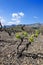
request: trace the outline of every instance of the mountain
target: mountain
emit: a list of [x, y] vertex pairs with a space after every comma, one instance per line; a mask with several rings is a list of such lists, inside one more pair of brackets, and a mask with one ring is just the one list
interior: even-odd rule
[[4, 29], [5, 28], [15, 27], [17, 25], [4, 25]]
[[10, 25], [5, 25], [4, 27], [8, 28], [18, 26], [24, 26], [22, 25], [33, 27], [39, 27], [43, 24], [37, 23], [33, 23], [35, 24], [24, 24], [14, 25], [16, 24]]

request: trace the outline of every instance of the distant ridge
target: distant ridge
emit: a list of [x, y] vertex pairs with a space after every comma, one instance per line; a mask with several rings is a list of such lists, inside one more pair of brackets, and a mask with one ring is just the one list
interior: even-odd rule
[[40, 27], [42, 24], [43, 26], [43, 24], [39, 23], [35, 23], [33, 24], [24, 24], [14, 25], [16, 24], [8, 25], [4, 25], [4, 27], [8, 28], [18, 26], [22, 26], [22, 25], [34, 27]]

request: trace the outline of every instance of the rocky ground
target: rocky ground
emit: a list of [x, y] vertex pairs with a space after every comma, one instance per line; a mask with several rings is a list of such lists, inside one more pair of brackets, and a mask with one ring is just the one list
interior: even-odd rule
[[[43, 58], [37, 58], [35, 59], [31, 57], [27, 57], [23, 55], [22, 57], [18, 58], [17, 57], [17, 47], [20, 43], [21, 41], [16, 39], [14, 33], [13, 35], [13, 32], [11, 36], [7, 35], [9, 34], [4, 31], [2, 32], [0, 32], [0, 65], [43, 65]], [[31, 45], [29, 45], [28, 49], [26, 49], [22, 52], [27, 53], [35, 53], [35, 54], [39, 53], [43, 53], [43, 36], [41, 34], [37, 37], [39, 38], [36, 38], [34, 42], [31, 43]], [[27, 41], [25, 38], [19, 48], [21, 51], [21, 47], [22, 49], [28, 41]]]

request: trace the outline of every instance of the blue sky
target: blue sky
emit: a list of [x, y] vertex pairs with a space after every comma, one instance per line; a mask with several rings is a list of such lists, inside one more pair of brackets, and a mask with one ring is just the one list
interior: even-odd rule
[[18, 24], [28, 24], [39, 23], [43, 23], [43, 0], [0, 0], [0, 19], [2, 24], [5, 25]]

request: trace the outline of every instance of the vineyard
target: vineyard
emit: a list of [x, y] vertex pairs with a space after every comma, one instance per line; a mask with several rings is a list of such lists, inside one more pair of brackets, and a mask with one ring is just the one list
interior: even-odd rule
[[13, 28], [1, 28], [0, 31], [0, 65], [43, 65], [43, 29], [42, 28], [38, 29], [34, 29], [30, 27], [28, 29], [25, 25], [23, 26], [16, 26], [15, 28], [11, 27]]

